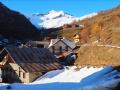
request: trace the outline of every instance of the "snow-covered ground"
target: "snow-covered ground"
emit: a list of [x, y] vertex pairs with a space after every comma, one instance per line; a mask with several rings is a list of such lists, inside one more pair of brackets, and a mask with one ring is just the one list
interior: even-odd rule
[[28, 17], [29, 19], [32, 23], [33, 24], [37, 27], [40, 28], [40, 27], [49, 28], [56, 28], [64, 25], [65, 24], [69, 24], [75, 21], [82, 20], [86, 18], [90, 18], [97, 15], [99, 13], [93, 13], [80, 17], [75, 17], [66, 13], [63, 11], [58, 11], [52, 10], [47, 13], [49, 14], [41, 14], [37, 13], [32, 15], [27, 15], [27, 19]]
[[[109, 90], [109, 88], [111, 88], [116, 87], [116, 86], [120, 81], [120, 79], [115, 77], [119, 77], [120, 76], [120, 72], [114, 70], [112, 66], [108, 66], [103, 68], [104, 67], [99, 68], [95, 68], [91, 67], [89, 68], [85, 67], [80, 69], [81, 70], [76, 70], [76, 67], [74, 66], [72, 67], [68, 67], [61, 70], [57, 70], [51, 71], [47, 73], [41, 77], [36, 80], [35, 82], [27, 84], [21, 84], [15, 83], [10, 85], [12, 88], [12, 90]], [[6, 90], [7, 85], [1, 84], [0, 89], [1, 90]]]
[[103, 68], [96, 68], [90, 67], [89, 69], [86, 67], [83, 68], [78, 71], [75, 70], [75, 67], [67, 67], [69, 68], [65, 68], [64, 70], [59, 70], [51, 71], [44, 75], [34, 82], [33, 81], [33, 85], [35, 83], [39, 83], [37, 84], [41, 83], [45, 83], [58, 82], [76, 82], [74, 83], [79, 82], [84, 78], [94, 73], [95, 72], [96, 72], [102, 69]]

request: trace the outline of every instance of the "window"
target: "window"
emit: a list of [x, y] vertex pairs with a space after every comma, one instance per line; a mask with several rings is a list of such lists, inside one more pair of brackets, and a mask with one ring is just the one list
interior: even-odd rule
[[59, 47], [60, 53], [62, 53], [62, 46]]
[[2, 76], [2, 69], [0, 67], [0, 79]]
[[21, 75], [20, 66], [19, 69], [19, 78]]
[[66, 46], [65, 49], [65, 51], [68, 51], [68, 46]]
[[37, 47], [42, 48], [44, 48], [44, 45], [41, 44], [37, 44]]
[[52, 46], [52, 52], [55, 53], [55, 46]]
[[23, 78], [27, 77], [26, 76], [24, 72], [23, 73]]

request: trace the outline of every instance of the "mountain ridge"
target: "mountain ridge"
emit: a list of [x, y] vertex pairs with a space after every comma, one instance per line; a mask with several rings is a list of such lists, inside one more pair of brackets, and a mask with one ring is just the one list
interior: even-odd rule
[[22, 14], [16, 11], [10, 9], [0, 2], [0, 34], [5, 36], [8, 37], [23, 38], [23, 39], [26, 38], [33, 38], [33, 34], [35, 37], [38, 33], [38, 29], [34, 26], [33, 26], [29, 20]]

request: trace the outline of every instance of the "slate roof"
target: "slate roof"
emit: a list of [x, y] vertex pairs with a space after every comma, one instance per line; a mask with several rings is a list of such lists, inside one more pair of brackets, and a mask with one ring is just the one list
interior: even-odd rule
[[13, 61], [19, 65], [21, 67], [27, 72], [46, 72], [48, 71], [57, 69], [62, 68], [62, 66], [52, 53], [47, 49], [43, 48], [35, 48], [21, 47], [23, 48], [15, 47], [6, 47], [1, 53], [2, 55], [2, 52], [6, 51], [13, 59]]
[[50, 40], [52, 41], [49, 46], [48, 48], [49, 48], [54, 45], [58, 42], [61, 41], [72, 49], [74, 49], [76, 46], [76, 44], [70, 40], [69, 40], [65, 38], [61, 39], [54, 39]]
[[76, 44], [70, 40], [69, 40], [65, 38], [61, 40], [72, 49], [74, 49], [76, 46]]

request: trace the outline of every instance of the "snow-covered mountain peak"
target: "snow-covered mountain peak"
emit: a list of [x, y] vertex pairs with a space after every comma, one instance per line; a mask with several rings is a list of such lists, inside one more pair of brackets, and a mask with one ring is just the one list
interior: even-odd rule
[[52, 10], [48, 12], [48, 15], [57, 15], [55, 16], [59, 15], [57, 16], [61, 15], [63, 15], [61, 16], [65, 15], [64, 11], [60, 10], [62, 11], [58, 11]]
[[70, 24], [75, 21], [82, 20], [86, 18], [90, 18], [96, 15], [97, 15], [97, 13], [93, 13], [88, 15], [86, 15], [82, 17], [75, 17], [66, 13], [63, 11], [61, 11], [63, 10], [59, 11], [52, 10], [50, 11], [46, 14], [42, 14], [38, 13], [31, 15], [29, 18], [33, 25], [34, 24], [36, 27], [41, 28], [39, 27], [48, 28], [57, 28], [63, 26], [65, 24]]
[[41, 17], [40, 18], [42, 22], [43, 23], [38, 24], [42, 27], [47, 28], [55, 28], [63, 26], [65, 24], [69, 24], [75, 21], [78, 21], [79, 19], [79, 18], [72, 16], [68, 14], [64, 13], [64, 11], [59, 11], [51, 10], [53, 11], [49, 11], [49, 13], [45, 15], [44, 15]]
[[42, 19], [43, 21], [46, 20], [55, 19], [63, 17], [68, 17], [68, 18], [72, 17], [72, 16], [65, 14], [64, 11], [58, 11], [52, 10], [48, 12], [49, 13], [41, 17], [41, 21]]

